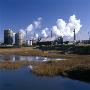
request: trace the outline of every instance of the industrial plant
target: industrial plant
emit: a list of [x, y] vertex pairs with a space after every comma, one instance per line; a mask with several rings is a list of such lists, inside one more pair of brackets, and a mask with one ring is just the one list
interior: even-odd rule
[[80, 41], [78, 40], [77, 42], [76, 38], [75, 29], [73, 31], [73, 41], [63, 41], [63, 37], [62, 36], [58, 37], [54, 37], [52, 33], [52, 32], [51, 30], [51, 35], [50, 36], [45, 38], [41, 37], [38, 37], [38, 39], [33, 38], [29, 40], [27, 39], [27, 35], [26, 33], [26, 38], [24, 37], [22, 32], [18, 32], [14, 34], [16, 35], [13, 35], [13, 31], [11, 29], [7, 29], [5, 30], [4, 31], [4, 41], [5, 42], [1, 43], [1, 47], [21, 47], [26, 46], [24, 47], [29, 46], [44, 46], [42, 45], [48, 46], [53, 45], [68, 44], [90, 44], [90, 40], [84, 40]]
[[8, 47], [6, 46], [11, 47], [11, 46], [14, 47], [12, 46], [18, 47], [27, 46], [31, 46], [35, 45], [33, 46], [38, 45], [48, 45], [59, 44], [63, 44], [63, 38], [61, 37], [57, 37], [59, 38], [52, 37], [52, 31], [51, 33], [51, 37], [44, 38], [40, 38], [36, 39], [35, 38], [28, 40], [27, 39], [27, 35], [26, 38], [24, 37], [22, 32], [18, 32], [14, 34], [16, 35], [13, 35], [13, 31], [11, 29], [7, 29], [5, 30], [4, 31], [4, 43], [1, 43], [2, 48], [3, 47]]

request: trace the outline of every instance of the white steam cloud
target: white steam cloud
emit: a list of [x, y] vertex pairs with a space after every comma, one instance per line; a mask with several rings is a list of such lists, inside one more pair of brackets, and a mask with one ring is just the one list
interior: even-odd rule
[[40, 29], [41, 27], [41, 25], [42, 17], [38, 17], [40, 18], [37, 18], [37, 20], [33, 22], [33, 25], [35, 29]]
[[41, 28], [41, 24], [42, 18], [40, 17], [38, 18], [36, 19], [38, 20], [32, 21], [34, 22], [26, 27], [28, 28], [24, 29], [28, 32], [32, 32], [33, 30], [40, 29]]
[[70, 17], [68, 21], [68, 23], [67, 23], [62, 19], [57, 19], [56, 24], [56, 25], [50, 27], [52, 28], [46, 28], [42, 29], [42, 17], [36, 18], [38, 19], [32, 22], [34, 23], [32, 23], [25, 28], [27, 29], [20, 29], [20, 31], [23, 35], [24, 37], [26, 35], [26, 31], [28, 35], [29, 33], [29, 37], [36, 38], [40, 37], [38, 36], [45, 38], [50, 37], [51, 33], [52, 30], [53, 36], [54, 37], [61, 37], [59, 36], [65, 37], [63, 36], [69, 37], [73, 37], [74, 33], [73, 32], [75, 28], [75, 33], [77, 34], [82, 26], [80, 23], [80, 19], [77, 19], [75, 15], [74, 15], [70, 16]]
[[75, 30], [76, 35], [77, 34], [82, 26], [80, 23], [80, 19], [78, 20], [75, 15], [71, 16], [70, 15], [69, 22], [67, 23], [62, 19], [57, 19], [57, 21], [55, 26], [52, 26], [52, 31], [54, 35], [59, 36], [63, 36], [61, 37], [65, 36], [69, 37], [73, 37], [74, 33], [73, 35], [74, 28]]
[[38, 38], [40, 36], [37, 34], [35, 34], [35, 38]]
[[46, 28], [42, 30], [41, 34], [43, 38], [49, 37], [48, 36], [48, 34], [49, 28]]
[[[20, 29], [20, 31], [23, 35], [25, 38], [26, 33], [28, 36], [28, 33], [30, 37], [31, 36], [33, 39], [33, 37], [38, 38], [38, 34], [37, 34], [33, 36], [32, 33], [33, 33], [37, 32], [34, 30], [40, 29], [42, 25], [41, 26], [42, 18], [43, 17], [39, 17], [39, 18], [36, 19], [38, 20], [33, 21], [33, 23], [27, 26], [26, 29]], [[30, 34], [31, 34], [31, 35], [30, 35]]]
[[34, 28], [33, 24], [31, 24], [27, 26], [26, 30], [27, 32], [31, 32]]

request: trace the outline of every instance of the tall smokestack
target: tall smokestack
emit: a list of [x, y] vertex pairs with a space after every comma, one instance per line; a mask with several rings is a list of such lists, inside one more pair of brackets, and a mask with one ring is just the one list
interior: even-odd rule
[[51, 31], [51, 39], [52, 37], [52, 29]]
[[34, 31], [34, 39], [36, 34]]
[[26, 41], [27, 39], [27, 29], [26, 31]]
[[76, 40], [75, 29], [74, 29], [73, 33], [74, 31], [74, 42]]
[[88, 32], [89, 39], [90, 41], [90, 32]]

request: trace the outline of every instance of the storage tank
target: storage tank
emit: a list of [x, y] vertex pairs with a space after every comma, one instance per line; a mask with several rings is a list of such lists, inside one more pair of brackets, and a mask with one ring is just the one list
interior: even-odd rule
[[18, 46], [22, 46], [23, 42], [23, 34], [20, 32], [19, 32], [15, 34], [15, 45]]
[[9, 29], [5, 30], [4, 31], [4, 44], [8, 45], [12, 45], [13, 43], [13, 31]]
[[27, 40], [26, 42], [26, 46], [32, 46], [32, 40]]
[[26, 40], [26, 46], [30, 46], [30, 41], [28, 40]]
[[32, 40], [30, 40], [30, 46], [32, 46]]

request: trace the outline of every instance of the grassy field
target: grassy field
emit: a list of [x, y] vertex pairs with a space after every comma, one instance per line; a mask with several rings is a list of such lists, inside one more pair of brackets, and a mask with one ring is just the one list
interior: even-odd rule
[[76, 66], [79, 65], [84, 65], [88, 66], [90, 63], [90, 56], [83, 56], [77, 55], [79, 56], [70, 56], [70, 58], [66, 60], [54, 61], [50, 61], [38, 63], [40, 64], [35, 68], [33, 72], [39, 75], [57, 75], [61, 74], [65, 71], [71, 69], [71, 68]]
[[52, 57], [56, 58], [54, 57], [58, 58], [56, 57], [62, 57], [60, 56], [65, 57], [65, 55], [61, 55], [58, 53], [56, 53], [57, 51], [52, 52], [54, 51], [45, 51], [34, 48], [36, 49], [33, 48], [35, 47], [23, 47], [21, 48], [2, 48], [4, 49], [0, 48], [0, 54], [4, 54], [5, 56], [5, 54], [9, 55], [13, 54], [11, 55], [15, 54], [13, 55], [23, 55], [36, 56], [42, 56], [54, 58]]
[[86, 82], [90, 82], [90, 56], [75, 56], [77, 57], [73, 56], [75, 57], [71, 56], [73, 57], [67, 60], [55, 61], [42, 62], [38, 64], [37, 65], [33, 70], [33, 73], [40, 76], [51, 76], [49, 77], [60, 75], [74, 79], [81, 80]]

